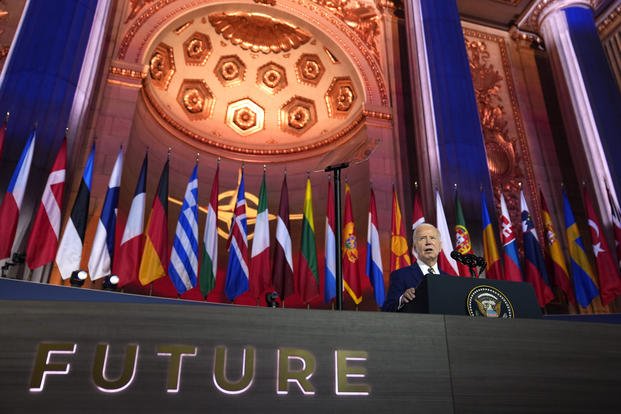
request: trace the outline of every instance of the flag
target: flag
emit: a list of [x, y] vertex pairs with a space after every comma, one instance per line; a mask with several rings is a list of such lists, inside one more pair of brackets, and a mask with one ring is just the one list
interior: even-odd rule
[[312, 191], [310, 178], [307, 179], [305, 194], [301, 236], [301, 242], [300, 259], [298, 265], [297, 283], [296, 288], [299, 295], [306, 304], [312, 301], [315, 297], [319, 295], [319, 283], [315, 235], [312, 201]]
[[516, 235], [513, 228], [504, 196], [501, 192], [500, 196], [501, 210], [500, 228], [501, 226], [501, 241], [503, 245], [504, 275], [505, 280], [514, 281], [523, 281], [521, 270], [519, 263], [518, 253], [516, 241]]
[[176, 228], [168, 270], [169, 275], [177, 291], [180, 295], [196, 286], [198, 270], [198, 180], [197, 176], [198, 170], [198, 161], [194, 167], [186, 187], [185, 193]]
[[122, 287], [138, 280], [138, 275], [140, 262], [140, 258], [144, 245], [144, 237], [143, 233], [146, 202], [146, 182], [148, 163], [148, 154], [145, 154], [135, 189], [127, 220], [116, 257], [114, 274], [115, 272], [119, 278], [119, 286]]
[[335, 230], [335, 217], [334, 196], [330, 179], [328, 182], [328, 191], [326, 213], [325, 240], [325, 277], [324, 300], [327, 304], [336, 297], [336, 244], [334, 228]]
[[27, 183], [30, 171], [36, 139], [36, 131], [33, 131], [30, 135], [23, 150], [17, 165], [12, 176], [4, 198], [0, 207], [0, 259], [9, 258], [15, 237], [20, 211], [26, 190]]
[[439, 191], [436, 188], [436, 202], [437, 228], [440, 234], [440, 237], [442, 249], [438, 256], [438, 265], [439, 269], [448, 274], [456, 276], [459, 274], [456, 261], [449, 255], [453, 250], [450, 233], [448, 227]]
[[229, 249], [229, 258], [225, 283], [225, 292], [227, 296], [231, 301], [248, 290], [249, 284], [248, 255], [247, 230], [246, 205], [245, 196], [244, 173], [242, 168], [240, 182], [238, 187], [236, 203], [234, 210]]
[[591, 200], [585, 188], [583, 196], [588, 222], [590, 229], [593, 253], [599, 279], [599, 285], [601, 300], [605, 306], [621, 294], [621, 280], [618, 268], [615, 263], [604, 234], [601, 230], [602, 228], [600, 221], [596, 214]]
[[214, 288], [217, 275], [218, 245], [217, 217], [218, 211], [219, 175], [219, 165], [218, 165], [213, 181], [210, 196], [203, 239], [203, 254], [201, 263], [199, 280], [201, 293], [206, 297], [210, 291]]
[[548, 303], [554, 299], [554, 295], [550, 287], [550, 284], [546, 269], [542, 251], [538, 239], [535, 227], [527, 205], [523, 191], [520, 191], [521, 213], [521, 219], [523, 240], [524, 252], [524, 262], [526, 281], [532, 284], [540, 307], [544, 307]]
[[413, 210], [412, 223], [413, 221], [412, 228], [413, 232], [417, 226], [425, 222], [424, 214], [420, 197], [420, 191], [417, 185], [416, 186], [414, 194]]
[[540, 192], [542, 212], [542, 217], [544, 226], [545, 234], [546, 250], [552, 271], [554, 282], [566, 295], [572, 304], [576, 304], [575, 298], [564, 255], [555, 231], [550, 213], [542, 193]]
[[116, 159], [111, 176], [109, 180], [108, 186], [92, 246], [88, 264], [90, 278], [94, 281], [98, 279], [111, 274], [111, 267], [113, 262], [117, 211], [123, 161], [123, 153], [121, 148]]
[[617, 260], [618, 267], [621, 268], [621, 212], [618, 205], [613, 198], [611, 193], [607, 186], [607, 190], [608, 200], [610, 205], [611, 211], [611, 221], [612, 221], [615, 240], [615, 245]]
[[258, 299], [262, 294], [270, 289], [271, 285], [271, 279], [270, 246], [269, 221], [266, 182], [265, 172], [264, 171], [259, 194], [259, 201], [257, 209], [257, 215], [254, 229], [254, 233], [250, 263], [250, 280], [254, 297]]
[[487, 206], [485, 194], [482, 191], [481, 195], [482, 211], [482, 222], [483, 234], [482, 238], [483, 242], [484, 257], [487, 264], [486, 277], [490, 279], [495, 279], [497, 280], [502, 279], [502, 264], [501, 264], [493, 228], [490, 218]]
[[411, 265], [411, 261], [407, 239], [405, 232], [405, 226], [403, 221], [396, 191], [393, 185], [392, 209], [391, 226], [391, 244], [390, 267], [390, 273], [403, 267]]
[[362, 294], [361, 283], [358, 268], [358, 258], [357, 239], [355, 233], [355, 227], [353, 219], [350, 190], [350, 186], [347, 182], [345, 185], [345, 201], [344, 224], [342, 234], [342, 254], [343, 280], [344, 288], [349, 294], [353, 301], [357, 306], [362, 300]]
[[[473, 254], [471, 240], [466, 225], [465, 219], [457, 191], [455, 191], [456, 220], [455, 231], [455, 239], [456, 241], [455, 250], [462, 254]], [[469, 267], [461, 263], [457, 263], [459, 274], [463, 276], [469, 276], [471, 275]]]
[[276, 243], [274, 251], [273, 270], [273, 285], [282, 300], [290, 296], [294, 291], [294, 283], [292, 252], [292, 245], [290, 233], [289, 206], [287, 181], [285, 175], [282, 182], [279, 207], [279, 211], [276, 228]]
[[570, 256], [570, 263], [571, 271], [574, 283], [574, 290], [578, 304], [583, 307], [587, 307], [591, 303], [593, 299], [599, 295], [598, 287], [592, 267], [587, 257], [579, 230], [574, 217], [567, 195], [563, 192], [563, 196], [565, 223], [566, 234]]
[[59, 245], [55, 260], [63, 280], [69, 279], [73, 271], [80, 270], [80, 267], [83, 245], [87, 222], [94, 160], [95, 150], [94, 143], [86, 163], [76, 198], [73, 205], [70, 216], [66, 225], [61, 239]]
[[168, 199], [169, 177], [169, 159], [167, 159], [162, 171], [155, 196], [153, 200], [152, 207], [146, 227], [143, 253], [141, 258], [139, 270], [139, 277], [140, 283], [144, 286], [162, 277], [166, 276], [166, 270], [168, 266]]
[[376, 208], [376, 204], [373, 189], [371, 189], [369, 205], [367, 243], [366, 274], [373, 286], [375, 299], [378, 306], [382, 307], [385, 297], [383, 270], [380, 247], [378, 225], [378, 220]]
[[61, 210], [62, 206], [66, 173], [67, 146], [65, 137], [56, 156], [56, 157], [44, 189], [42, 198], [37, 211], [27, 244], [26, 253], [26, 263], [30, 269], [34, 269], [53, 261], [55, 256], [58, 245], [61, 222]]

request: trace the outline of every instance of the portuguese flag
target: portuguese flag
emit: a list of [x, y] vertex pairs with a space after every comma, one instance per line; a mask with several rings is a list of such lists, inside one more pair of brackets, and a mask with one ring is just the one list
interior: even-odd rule
[[[455, 237], [455, 250], [462, 254], [468, 254], [473, 253], [472, 246], [468, 230], [467, 230], [462, 208], [457, 192], [455, 192], [456, 214]], [[460, 262], [457, 262], [459, 273], [459, 275], [469, 277], [470, 275], [470, 271], [468, 267]]]
[[315, 234], [312, 203], [312, 192], [310, 179], [307, 179], [304, 203], [304, 207], [302, 225], [300, 259], [298, 264], [297, 281], [296, 286], [297, 292], [306, 305], [320, 294]]

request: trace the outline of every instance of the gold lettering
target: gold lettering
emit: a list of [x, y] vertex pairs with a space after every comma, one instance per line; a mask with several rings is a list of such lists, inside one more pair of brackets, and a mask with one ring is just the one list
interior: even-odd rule
[[139, 350], [139, 344], [129, 344], [126, 346], [125, 357], [123, 363], [123, 367], [121, 375], [115, 379], [109, 379], [105, 373], [107, 364], [109, 345], [104, 343], [99, 343], [96, 348], [92, 374], [92, 378], [97, 388], [103, 392], [112, 393], [119, 392], [127, 388], [132, 383], [135, 376]]
[[184, 356], [197, 356], [197, 348], [193, 346], [183, 345], [160, 345], [157, 349], [157, 355], [162, 356], [170, 356], [168, 367], [166, 391], [170, 393], [175, 393], [179, 391], [180, 385], [181, 369]]
[[228, 379], [226, 375], [226, 370], [227, 348], [223, 346], [216, 346], [215, 351], [213, 377], [214, 385], [222, 392], [228, 394], [240, 394], [246, 391], [250, 388], [254, 381], [255, 361], [255, 348], [251, 347], [245, 347], [243, 351], [242, 362], [242, 376], [237, 382], [233, 382]]
[[[277, 390], [277, 394], [288, 394], [289, 390], [289, 383], [296, 383], [304, 395], [315, 395], [315, 390], [310, 380], [315, 370], [316, 363], [314, 355], [307, 350], [291, 348], [280, 348], [277, 352], [278, 375]], [[290, 365], [291, 360], [299, 361], [301, 366], [300, 369], [294, 371]]]
[[366, 368], [363, 366], [354, 366], [348, 365], [348, 361], [358, 361], [360, 362], [368, 360], [368, 354], [366, 351], [336, 350], [335, 353], [335, 391], [336, 395], [369, 395], [371, 390], [370, 385], [363, 383], [350, 383], [349, 378], [366, 378]]
[[69, 373], [71, 367], [70, 363], [64, 362], [52, 363], [51, 359], [54, 354], [75, 354], [77, 348], [77, 344], [72, 342], [52, 343], [43, 342], [45, 343], [39, 343], [30, 382], [30, 392], [41, 392], [44, 388], [47, 375], [64, 375]]

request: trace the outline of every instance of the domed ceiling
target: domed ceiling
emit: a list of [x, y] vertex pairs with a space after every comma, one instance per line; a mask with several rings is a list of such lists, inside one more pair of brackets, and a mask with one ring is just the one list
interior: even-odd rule
[[311, 25], [279, 10], [262, 8], [252, 5], [235, 4], [207, 6], [176, 19], [161, 31], [154, 41], [148, 54], [148, 73], [143, 90], [145, 102], [156, 119], [171, 133], [183, 140], [211, 152], [231, 156], [272, 156], [278, 159], [328, 151], [332, 146], [349, 140], [363, 124], [364, 89], [351, 62], [337, 45]]

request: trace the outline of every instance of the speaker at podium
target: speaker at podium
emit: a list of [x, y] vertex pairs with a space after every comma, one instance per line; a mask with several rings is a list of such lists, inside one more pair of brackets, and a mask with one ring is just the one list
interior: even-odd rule
[[530, 283], [488, 279], [456, 277], [452, 276], [433, 275], [426, 277], [416, 289], [416, 296], [414, 300], [404, 305], [399, 311], [409, 313], [444, 314], [478, 316], [496, 318], [541, 318], [542, 314], [537, 302], [534, 289]]

